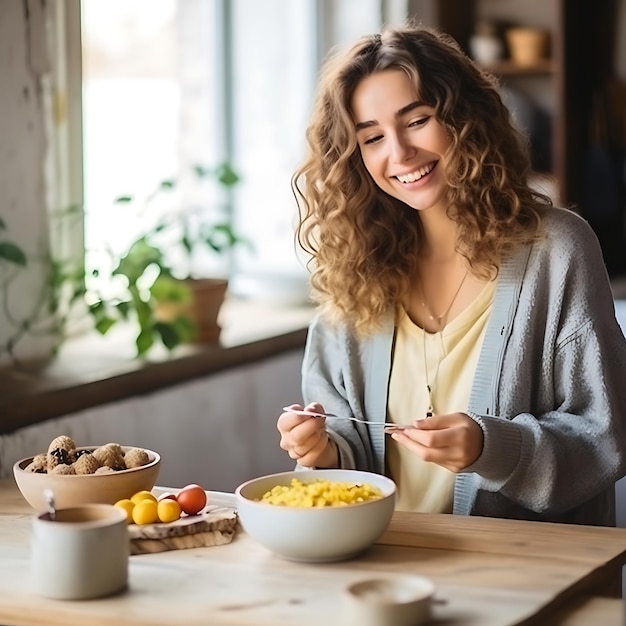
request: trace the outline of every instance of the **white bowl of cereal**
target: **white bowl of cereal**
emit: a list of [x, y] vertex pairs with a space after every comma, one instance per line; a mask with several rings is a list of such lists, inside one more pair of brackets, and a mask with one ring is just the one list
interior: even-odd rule
[[69, 436], [61, 435], [49, 443], [48, 450], [16, 462], [13, 467], [14, 478], [23, 496], [36, 511], [41, 513], [47, 511], [47, 502], [43, 492], [49, 488], [54, 494], [56, 508], [61, 509], [92, 503], [112, 504], [121, 499], [128, 498], [138, 491], [154, 488], [160, 467], [160, 454], [145, 448], [109, 443], [99, 446], [77, 446]]
[[269, 475], [250, 480], [240, 485], [235, 492], [238, 514], [245, 533], [275, 554], [291, 560], [307, 562], [326, 562], [343, 560], [355, 557], [373, 544], [387, 528], [394, 511], [396, 487], [394, 482], [383, 475], [355, 470], [320, 469], [316, 470], [300, 470]]

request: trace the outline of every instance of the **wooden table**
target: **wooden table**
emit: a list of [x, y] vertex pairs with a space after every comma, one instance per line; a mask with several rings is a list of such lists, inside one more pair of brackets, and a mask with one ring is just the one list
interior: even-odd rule
[[[0, 481], [0, 624], [7, 626], [89, 626], [109, 624], [136, 626], [184, 625], [273, 626], [304, 626], [331, 623], [343, 626], [347, 623], [342, 616], [342, 589], [349, 581], [400, 572], [423, 575], [433, 580], [438, 587], [433, 624], [452, 626], [490, 626], [514, 624], [532, 624], [570, 626], [623, 626], [623, 602], [618, 598], [599, 597], [602, 591], [613, 587], [626, 556], [626, 530], [443, 515], [396, 513], [386, 533], [375, 546], [355, 560], [326, 564], [303, 564], [286, 561], [269, 553], [240, 531], [231, 544], [130, 557], [129, 590], [119, 595], [99, 600], [62, 602], [40, 598], [30, 588], [29, 540], [32, 512], [11, 481]], [[213, 499], [227, 504], [232, 495], [214, 493]]]

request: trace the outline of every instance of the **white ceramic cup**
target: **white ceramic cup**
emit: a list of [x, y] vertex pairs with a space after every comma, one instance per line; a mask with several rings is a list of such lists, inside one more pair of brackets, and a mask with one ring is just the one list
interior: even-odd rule
[[89, 599], [113, 594], [126, 588], [128, 583], [128, 565], [130, 548], [126, 512], [119, 507], [103, 504], [90, 504], [82, 506], [57, 510], [54, 521], [48, 513], [39, 515], [33, 519], [31, 543], [31, 564], [35, 591], [42, 596], [58, 599]]
[[427, 578], [409, 575], [391, 575], [378, 578], [358, 581], [351, 584], [345, 590], [344, 599], [345, 623], [351, 626], [415, 626], [424, 623], [431, 618], [431, 606], [435, 588], [434, 584]]

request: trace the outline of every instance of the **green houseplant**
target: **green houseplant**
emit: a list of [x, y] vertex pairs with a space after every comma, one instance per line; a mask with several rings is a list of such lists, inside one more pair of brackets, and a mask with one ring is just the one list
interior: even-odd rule
[[[138, 356], [142, 356], [156, 343], [160, 343], [170, 350], [181, 344], [196, 341], [209, 342], [218, 340], [220, 331], [217, 317], [228, 286], [228, 277], [198, 277], [193, 274], [194, 259], [202, 255], [223, 256], [239, 244], [249, 244], [233, 228], [224, 207], [199, 204], [172, 208], [149, 223], [129, 245], [124, 253], [115, 257], [110, 275], [122, 289], [114, 295], [105, 297], [99, 290], [87, 290], [89, 311], [99, 332], [105, 334], [118, 322], [125, 320], [138, 324], [138, 331], [135, 340]], [[223, 164], [213, 170], [197, 165], [192, 170], [197, 180], [215, 180], [225, 191], [237, 184], [239, 178], [228, 164]], [[142, 213], [149, 217], [151, 203], [176, 189], [177, 183], [173, 178], [161, 182], [154, 193], [143, 202]], [[121, 196], [115, 201], [119, 205], [130, 205], [136, 201], [132, 196]], [[96, 268], [93, 278], [102, 278], [102, 271]]]
[[[2, 239], [0, 239], [0, 262], [13, 264], [24, 267], [27, 265], [27, 258], [23, 250], [15, 243], [4, 238], [4, 233], [2, 233]], [[0, 232], [5, 231], [6, 229], [6, 224], [2, 218], [0, 218]]]
[[18, 268], [24, 268], [28, 265], [27, 257], [23, 249], [14, 242], [6, 238], [6, 222], [0, 217], [0, 258], [1, 294], [3, 312], [4, 316], [9, 324], [13, 324], [15, 331], [6, 340], [2, 350], [0, 350], [0, 354], [7, 353], [12, 357], [14, 347], [24, 333], [27, 333], [33, 319], [27, 319], [21, 320], [17, 323], [13, 323], [14, 318], [10, 309], [8, 301], [8, 291], [11, 283], [14, 278], [15, 272]]
[[[33, 333], [38, 324], [38, 331], [54, 335], [57, 348], [65, 340], [69, 316], [76, 320], [76, 311], [89, 315], [96, 331], [105, 336], [115, 325], [126, 322], [136, 328], [134, 338], [137, 356], [142, 357], [156, 344], [161, 343], [168, 351], [183, 343], [217, 341], [220, 330], [217, 317], [227, 289], [227, 276], [201, 277], [193, 275], [193, 261], [202, 254], [224, 257], [238, 245], [250, 243], [234, 231], [224, 206], [200, 204], [185, 206], [172, 206], [168, 195], [177, 188], [177, 180], [161, 180], [154, 192], [141, 204], [142, 228], [121, 254], [108, 249], [103, 261], [87, 273], [84, 264], [55, 258], [50, 253], [44, 257], [27, 254], [19, 244], [6, 238], [6, 224], [0, 217], [0, 272], [1, 284], [0, 301], [6, 318], [15, 329], [0, 348], [0, 354], [7, 353], [14, 359], [13, 348], [26, 333]], [[31, 261], [42, 263], [45, 279], [36, 305], [27, 317], [17, 319], [11, 312], [9, 286]], [[195, 179], [215, 182], [225, 193], [238, 183], [239, 177], [227, 163], [211, 169], [198, 165], [191, 170]], [[84, 216], [82, 208], [75, 207], [59, 213], [59, 219], [76, 219], [79, 214]], [[151, 206], [159, 199], [164, 200], [168, 210], [158, 215], [150, 215]], [[132, 196], [121, 196], [114, 201], [120, 208], [137, 204]]]
[[[18, 345], [27, 335], [36, 340], [45, 339], [45, 343], [54, 355], [63, 340], [73, 304], [82, 300], [85, 292], [84, 281], [84, 267], [81, 261], [69, 258], [57, 258], [48, 248], [34, 252], [27, 251], [23, 246], [7, 238], [7, 228], [5, 220], [0, 217], [0, 304], [3, 321], [0, 345], [0, 359], [8, 355], [14, 364], [18, 364], [16, 349]], [[40, 287], [36, 289], [27, 305], [17, 303], [22, 297], [22, 279], [26, 270], [38, 275]], [[75, 219], [80, 211], [80, 207], [71, 207], [59, 214], [59, 219]]]

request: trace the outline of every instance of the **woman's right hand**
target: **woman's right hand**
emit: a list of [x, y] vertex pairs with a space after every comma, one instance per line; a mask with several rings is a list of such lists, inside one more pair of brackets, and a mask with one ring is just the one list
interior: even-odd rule
[[[280, 433], [280, 447], [288, 452], [289, 456], [303, 466], [308, 467], [333, 468], [339, 465], [338, 450], [336, 444], [329, 436], [325, 428], [326, 417], [321, 416], [304, 416], [288, 411], [281, 414], [277, 422], [277, 427]], [[323, 413], [323, 407], [318, 403], [312, 403], [306, 406], [306, 410]], [[297, 410], [302, 410], [301, 405], [294, 404], [287, 408]]]

